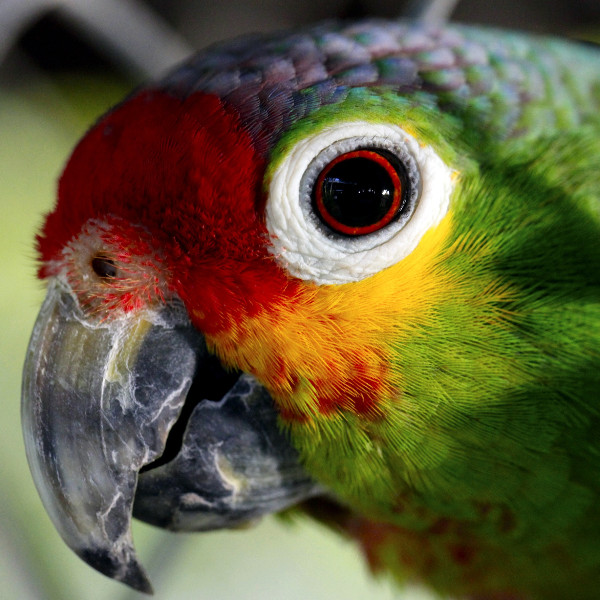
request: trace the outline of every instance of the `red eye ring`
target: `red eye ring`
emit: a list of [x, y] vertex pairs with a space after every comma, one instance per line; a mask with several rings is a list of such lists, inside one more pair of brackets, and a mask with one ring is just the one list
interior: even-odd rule
[[[403, 200], [403, 182], [398, 169], [387, 156], [387, 151], [379, 152], [367, 149], [357, 149], [357, 150], [342, 154], [333, 159], [321, 172], [315, 183], [314, 192], [314, 205], [318, 215], [330, 228], [339, 233], [352, 236], [365, 235], [379, 230], [391, 222], [401, 209]], [[332, 171], [337, 166], [344, 162], [357, 159], [369, 162], [376, 165], [389, 180], [392, 190], [392, 194], [386, 193], [392, 198], [388, 198], [383, 212], [379, 209], [376, 220], [367, 222], [363, 225], [352, 223], [344, 223], [333, 215], [331, 209], [327, 205], [323, 190], [326, 184], [326, 179], [331, 176]], [[357, 215], [351, 215], [351, 220]]]

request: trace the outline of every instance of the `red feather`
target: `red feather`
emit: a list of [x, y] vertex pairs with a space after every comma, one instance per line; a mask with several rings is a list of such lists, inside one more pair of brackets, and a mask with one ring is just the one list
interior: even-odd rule
[[[48, 217], [38, 242], [43, 264], [39, 274], [44, 278], [53, 272], [52, 264], [61, 261], [61, 249], [77, 237], [86, 221], [143, 223], [147, 230], [147, 239], [138, 242], [152, 245], [164, 255], [165, 267], [171, 273], [170, 284], [186, 304], [194, 321], [206, 334], [229, 328], [243, 315], [251, 315], [260, 309], [267, 310], [271, 302], [287, 292], [289, 281], [268, 252], [268, 235], [262, 218], [261, 191], [264, 163], [236, 113], [215, 96], [199, 93], [180, 99], [158, 91], [144, 91], [109, 113], [92, 128], [75, 149], [60, 180], [57, 207]], [[135, 239], [131, 240], [131, 228], [121, 232], [131, 252], [135, 252]]]

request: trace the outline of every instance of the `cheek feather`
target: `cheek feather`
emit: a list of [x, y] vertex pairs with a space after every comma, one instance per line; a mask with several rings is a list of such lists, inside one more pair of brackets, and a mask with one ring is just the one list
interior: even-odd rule
[[177, 292], [188, 308], [192, 322], [207, 335], [230, 335], [238, 338], [244, 335], [244, 324], [258, 315], [274, 311], [276, 306], [294, 296], [298, 287], [298, 283], [290, 279], [275, 263], [263, 247], [264, 256], [255, 258], [247, 263], [242, 259], [212, 259], [200, 261], [181, 274], [176, 286]]
[[383, 416], [387, 402], [401, 402], [402, 374], [396, 366], [398, 353], [402, 353], [402, 339], [411, 335], [411, 326], [427, 321], [433, 308], [452, 292], [452, 282], [436, 266], [451, 231], [451, 214], [424, 236], [418, 248], [405, 260], [367, 279], [342, 285], [321, 286], [298, 280], [275, 301], [252, 316], [243, 315], [227, 330], [210, 332], [206, 339], [225, 363], [252, 373], [267, 387], [279, 405], [283, 419], [308, 420], [319, 415], [333, 414], [342, 409], [371, 418]]

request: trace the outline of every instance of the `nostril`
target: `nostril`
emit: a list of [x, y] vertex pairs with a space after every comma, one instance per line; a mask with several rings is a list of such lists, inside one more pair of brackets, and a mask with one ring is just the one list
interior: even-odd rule
[[178, 419], [172, 427], [168, 436], [164, 451], [160, 457], [140, 469], [140, 473], [153, 469], [168, 463], [178, 455], [183, 445], [183, 439], [188, 423], [195, 408], [198, 404], [204, 401], [218, 402], [234, 385], [242, 372], [234, 370], [226, 370], [221, 364], [217, 357], [210, 355], [205, 355], [196, 370], [193, 381]]

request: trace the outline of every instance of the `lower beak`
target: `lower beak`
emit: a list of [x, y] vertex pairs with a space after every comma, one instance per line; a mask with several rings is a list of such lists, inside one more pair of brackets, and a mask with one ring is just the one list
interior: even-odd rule
[[[130, 527], [134, 498], [137, 516], [160, 526], [176, 529], [211, 529], [234, 526], [266, 513], [277, 511], [322, 491], [304, 472], [295, 453], [277, 426], [276, 412], [266, 390], [248, 375], [242, 375], [222, 398], [203, 399], [201, 380], [208, 377], [206, 365], [219, 364], [207, 353], [204, 339], [191, 325], [180, 303], [168, 305], [156, 313], [138, 313], [103, 322], [93, 321], [83, 314], [72, 291], [57, 279], [51, 283], [33, 331], [24, 368], [22, 402], [22, 418], [26, 450], [33, 477], [46, 510], [67, 545], [95, 569], [142, 592], [152, 593], [151, 585], [135, 554]], [[169, 432], [179, 416], [193, 383], [194, 407], [178, 447], [167, 451], [169, 461], [159, 459], [168, 443]], [[138, 490], [138, 472], [144, 467]]]

